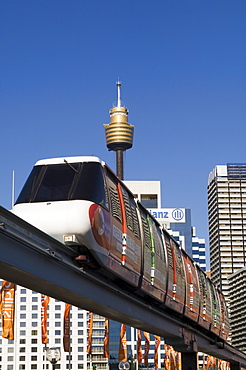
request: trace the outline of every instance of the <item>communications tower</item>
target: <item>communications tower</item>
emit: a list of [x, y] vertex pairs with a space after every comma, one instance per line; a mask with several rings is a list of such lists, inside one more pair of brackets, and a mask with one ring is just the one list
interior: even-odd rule
[[123, 157], [123, 152], [128, 149], [132, 148], [134, 126], [128, 123], [128, 109], [122, 106], [121, 99], [121, 82], [117, 80], [116, 84], [117, 88], [117, 106], [110, 109], [110, 124], [104, 124], [106, 139], [106, 144], [108, 149], [116, 152], [116, 173], [118, 177], [122, 180], [124, 180], [124, 176]]

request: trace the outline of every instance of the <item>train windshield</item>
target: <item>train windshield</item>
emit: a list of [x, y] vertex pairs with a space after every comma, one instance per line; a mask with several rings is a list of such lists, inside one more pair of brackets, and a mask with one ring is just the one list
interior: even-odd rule
[[100, 164], [95, 162], [81, 163], [67, 163], [41, 166], [35, 166], [25, 184], [15, 204], [22, 203], [46, 202], [81, 199], [87, 200], [106, 206], [106, 198], [103, 173]]

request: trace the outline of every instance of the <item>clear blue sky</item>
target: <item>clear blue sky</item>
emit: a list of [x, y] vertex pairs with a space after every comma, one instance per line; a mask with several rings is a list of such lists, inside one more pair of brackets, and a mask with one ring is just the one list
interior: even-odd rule
[[38, 159], [59, 156], [84, 155], [97, 155], [115, 169], [115, 155], [106, 148], [103, 124], [109, 122], [109, 110], [116, 101], [116, 81], [119, 77], [122, 82], [122, 99], [129, 111], [129, 122], [135, 126], [134, 146], [125, 154], [125, 180], [162, 180], [162, 207], [191, 207], [193, 225], [197, 227], [198, 236], [207, 238], [207, 198], [206, 191], [208, 174], [216, 164], [225, 164], [229, 162], [245, 162], [246, 130], [246, 0], [127, 0], [123, 1], [109, 0], [0, 0], [0, 184], [0, 205], [11, 208], [11, 177], [14, 169], [16, 178], [16, 194], [20, 190], [33, 165]]

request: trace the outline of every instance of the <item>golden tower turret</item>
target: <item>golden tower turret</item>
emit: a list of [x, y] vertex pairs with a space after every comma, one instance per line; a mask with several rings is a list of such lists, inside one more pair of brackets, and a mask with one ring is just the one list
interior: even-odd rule
[[123, 180], [123, 152], [128, 149], [132, 147], [134, 126], [128, 123], [128, 110], [121, 105], [121, 92], [120, 88], [121, 86], [121, 82], [117, 80], [116, 84], [118, 91], [117, 106], [109, 110], [110, 116], [110, 123], [104, 125], [105, 128], [106, 142], [108, 149], [116, 152], [116, 172], [119, 178]]

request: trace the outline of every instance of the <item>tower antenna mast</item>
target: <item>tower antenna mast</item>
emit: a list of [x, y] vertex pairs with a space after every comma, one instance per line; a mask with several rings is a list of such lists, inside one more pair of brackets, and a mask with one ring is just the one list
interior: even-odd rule
[[118, 81], [116, 82], [117, 90], [117, 106], [109, 110], [110, 116], [110, 124], [104, 124], [106, 139], [106, 144], [109, 150], [112, 150], [116, 152], [116, 173], [118, 177], [122, 180], [124, 180], [124, 173], [123, 152], [132, 147], [134, 126], [128, 123], [128, 110], [122, 106], [121, 101], [121, 83], [118, 78]]

